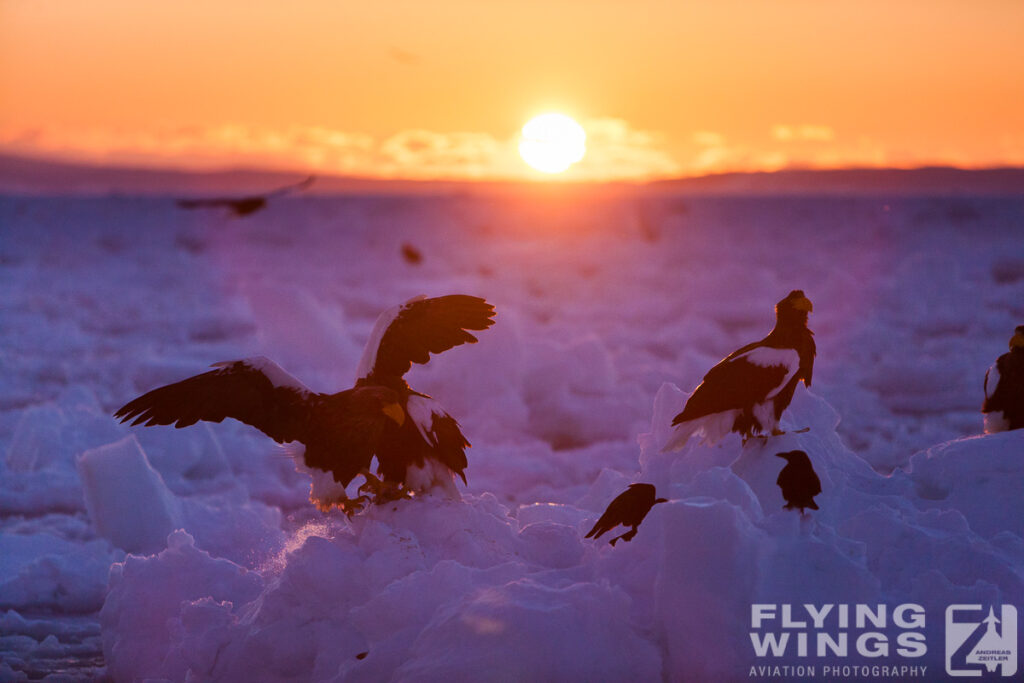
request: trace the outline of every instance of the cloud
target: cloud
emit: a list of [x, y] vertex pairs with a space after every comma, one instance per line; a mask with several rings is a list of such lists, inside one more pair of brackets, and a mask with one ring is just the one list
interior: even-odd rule
[[[364, 133], [321, 126], [268, 127], [236, 124], [168, 126], [139, 130], [0, 124], [0, 152], [55, 158], [97, 164], [115, 164], [207, 170], [229, 167], [250, 167], [345, 176], [406, 179], [516, 180], [543, 177], [526, 166], [518, 154], [518, 130], [506, 136], [470, 131], [442, 132], [419, 129], [402, 130], [380, 139]], [[629, 181], [724, 172], [773, 171], [787, 168], [896, 167], [949, 164], [965, 166], [1024, 165], [1024, 137], [1010, 133], [997, 137], [982, 155], [951, 147], [923, 155], [908, 148], [864, 136], [837, 136], [829, 126], [780, 124], [771, 128], [771, 139], [737, 141], [718, 131], [695, 130], [671, 153], [663, 133], [635, 128], [620, 118], [596, 118], [581, 121], [587, 135], [585, 159], [553, 179], [580, 181]]]
[[368, 167], [374, 156], [374, 142], [370, 136], [319, 127], [292, 127], [281, 129], [235, 125], [164, 127], [142, 131], [91, 128], [0, 129], [0, 150], [12, 153], [45, 155], [92, 163], [164, 165], [196, 169], [207, 169], [228, 166], [267, 166], [272, 168], [329, 170], [336, 173], [358, 172]]
[[[518, 156], [518, 132], [504, 138], [481, 132], [441, 132], [419, 129], [404, 130], [379, 140], [364, 133], [312, 126], [270, 127], [228, 124], [212, 126], [164, 126], [146, 130], [79, 128], [0, 127], [0, 152], [41, 155], [91, 163], [135, 164], [200, 169], [242, 166], [380, 178], [439, 179], [523, 179], [537, 176]], [[560, 177], [569, 180], [621, 180], [671, 176], [681, 171], [679, 164], [664, 150], [662, 136], [650, 131], [635, 130], [621, 119], [602, 118], [581, 122], [587, 134], [587, 157]]]
[[723, 135], [719, 133], [710, 131], [695, 131], [692, 135], [692, 139], [695, 144], [702, 147], [719, 147], [723, 145], [725, 139]]
[[786, 142], [795, 141], [820, 142], [827, 142], [832, 141], [835, 137], [835, 133], [831, 127], [823, 125], [813, 125], [809, 124], [793, 125], [778, 124], [772, 127], [772, 135], [777, 140]]
[[407, 130], [392, 136], [383, 141], [379, 147], [380, 158], [378, 168], [380, 175], [421, 178], [458, 177], [475, 179], [506, 175], [510, 169], [509, 161], [515, 159], [515, 150], [509, 143], [500, 141], [488, 134], [467, 132], [441, 133], [424, 130]]
[[639, 180], [675, 176], [683, 169], [664, 147], [663, 136], [656, 132], [634, 129], [626, 121], [616, 118], [599, 118], [582, 121], [582, 125], [587, 135], [586, 143], [587, 151], [584, 159], [566, 172], [567, 179], [612, 181], [617, 180]]
[[[837, 141], [833, 130], [826, 126], [801, 125], [797, 126], [779, 125], [772, 128], [772, 142], [757, 144], [735, 142], [720, 134], [701, 131], [692, 134], [694, 148], [684, 168], [686, 174], [699, 174], [741, 172], [768, 172], [797, 168], [821, 168], [907, 166], [936, 163], [935, 159], [897, 153], [876, 140], [866, 137]], [[793, 144], [806, 143], [830, 143], [828, 144]]]

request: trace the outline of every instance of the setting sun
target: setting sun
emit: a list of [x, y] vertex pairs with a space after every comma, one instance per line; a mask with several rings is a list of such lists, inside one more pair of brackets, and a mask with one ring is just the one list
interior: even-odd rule
[[586, 150], [585, 144], [586, 134], [581, 125], [567, 115], [556, 113], [546, 113], [534, 117], [523, 126], [519, 149], [520, 155], [529, 166], [544, 173], [561, 173], [583, 158]]

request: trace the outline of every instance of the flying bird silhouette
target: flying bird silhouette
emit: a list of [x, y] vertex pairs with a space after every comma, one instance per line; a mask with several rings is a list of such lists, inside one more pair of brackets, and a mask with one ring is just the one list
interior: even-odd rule
[[985, 399], [982, 407], [985, 433], [991, 433], [1024, 428], [1024, 325], [1015, 327], [1015, 332], [1009, 343], [1009, 351], [999, 357], [986, 373], [984, 384]]
[[784, 459], [788, 462], [783, 468], [778, 476], [776, 484], [781, 488], [783, 497], [786, 501], [785, 509], [799, 508], [802, 515], [806, 507], [815, 510], [819, 509], [813, 498], [822, 492], [820, 481], [805, 451], [797, 450], [793, 451], [777, 453], [776, 456]]
[[598, 538], [618, 525], [628, 526], [632, 529], [608, 542], [613, 546], [620, 538], [628, 542], [638, 533], [638, 527], [655, 504], [667, 502], [666, 498], [657, 498], [654, 485], [643, 483], [633, 483], [612, 501], [585, 538]]
[[[298, 470], [311, 474], [310, 501], [324, 512], [335, 504], [351, 515], [369, 498], [378, 503], [437, 488], [458, 499], [454, 476], [459, 475], [465, 484], [465, 448], [470, 446], [457, 423], [435, 399], [411, 389], [403, 378], [413, 363], [427, 364], [431, 353], [437, 354], [464, 343], [475, 343], [478, 339], [466, 330], [485, 330], [493, 324], [494, 308], [483, 299], [460, 294], [435, 298], [417, 297], [383, 312], [377, 320], [359, 363], [355, 387], [335, 394], [315, 393], [265, 356], [213, 364], [216, 369], [146, 393], [121, 407], [114, 416], [132, 424], [189, 426], [200, 420], [218, 422], [230, 417], [255, 427], [279, 443], [298, 442], [303, 446], [290, 449]], [[349, 499], [344, 489], [360, 473], [366, 480], [359, 492], [368, 490], [372, 495]], [[374, 454], [378, 459], [377, 476], [369, 471]]]
[[662, 451], [680, 450], [692, 435], [703, 434], [703, 443], [713, 444], [730, 432], [737, 432], [746, 440], [753, 436], [782, 434], [778, 427], [779, 420], [791, 401], [798, 381], [810, 387], [816, 350], [812, 332], [807, 326], [808, 315], [814, 306], [801, 290], [794, 290], [775, 305], [776, 323], [771, 332], [763, 339], [734, 351], [712, 368], [689, 397], [683, 411], [672, 420], [674, 430]]
[[177, 199], [177, 206], [187, 209], [210, 208], [228, 208], [233, 215], [240, 217], [247, 216], [265, 208], [269, 199], [286, 194], [303, 190], [310, 186], [315, 181], [315, 176], [310, 176], [300, 182], [283, 187], [265, 194], [234, 198], [229, 197], [196, 199]]

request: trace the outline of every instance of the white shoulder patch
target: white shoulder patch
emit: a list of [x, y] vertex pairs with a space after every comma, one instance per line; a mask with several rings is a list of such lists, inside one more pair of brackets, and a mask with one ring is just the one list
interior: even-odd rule
[[260, 372], [269, 379], [275, 387], [283, 387], [295, 389], [302, 393], [308, 394], [312, 391], [296, 378], [265, 356], [255, 356], [236, 361], [226, 361], [212, 364], [212, 367], [227, 367], [236, 362], [241, 362], [246, 366]]
[[394, 306], [382, 312], [378, 317], [365, 346], [356, 371], [356, 381], [367, 377], [371, 374], [375, 365], [380, 344], [386, 331], [402, 311], [409, 307], [413, 303], [426, 299], [426, 295], [418, 295], [399, 305]]
[[1000, 379], [1000, 374], [998, 368], [998, 364], [994, 363], [987, 371], [985, 377], [984, 389], [985, 399], [990, 398], [991, 394], [995, 391], [998, 386]]
[[773, 398], [786, 386], [799, 369], [800, 358], [798, 353], [795, 349], [787, 348], [758, 347], [739, 356], [735, 360], [742, 358], [754, 365], [765, 368], [774, 367], [783, 367], [787, 370], [781, 382], [766, 396], [766, 400]]
[[441, 417], [447, 416], [446, 412], [440, 404], [432, 398], [415, 395], [411, 395], [407, 400], [406, 411], [416, 426], [421, 435], [428, 444], [437, 446], [437, 438], [433, 431], [433, 421], [434, 415]]
[[799, 365], [799, 354], [795, 349], [785, 348], [758, 347], [738, 357], [742, 358], [755, 365], [761, 367], [784, 366], [788, 368], [797, 368]]

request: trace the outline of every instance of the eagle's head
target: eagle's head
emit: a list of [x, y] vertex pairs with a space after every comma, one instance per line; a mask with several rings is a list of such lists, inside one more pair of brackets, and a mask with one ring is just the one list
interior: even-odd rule
[[807, 298], [802, 290], [793, 290], [783, 299], [776, 304], [775, 309], [777, 317], [780, 321], [799, 321], [806, 325], [808, 314], [813, 311], [813, 303]]
[[1024, 325], [1020, 325], [1015, 328], [1015, 333], [1009, 342], [1009, 347], [1011, 351], [1017, 348], [1024, 348]]

